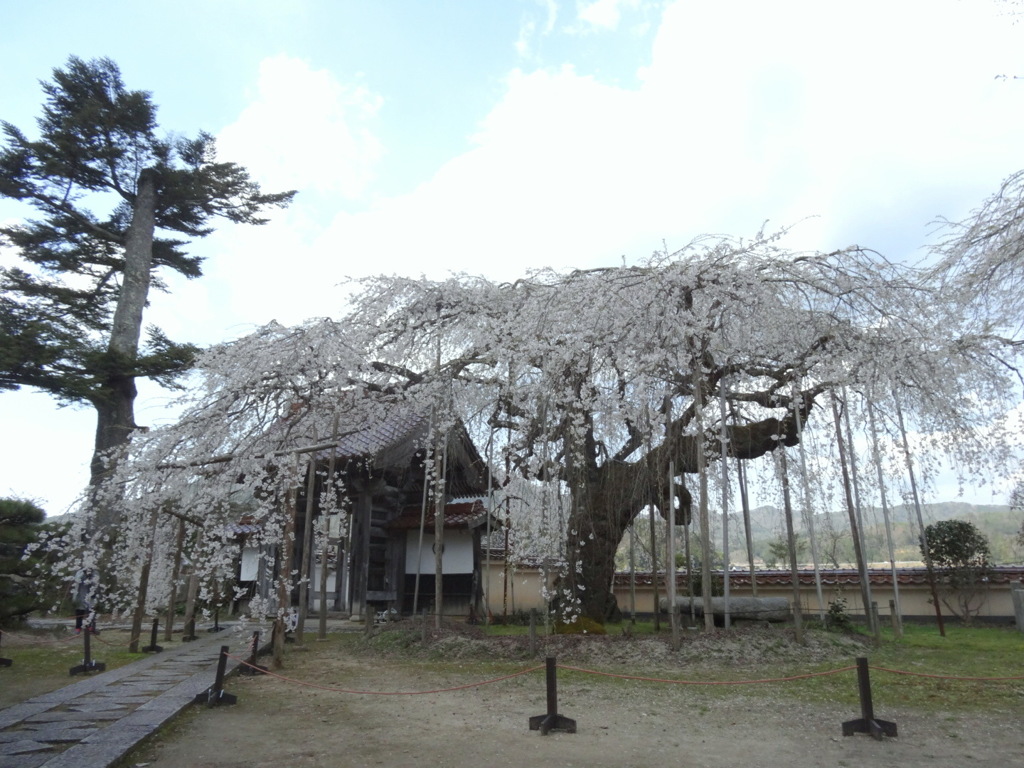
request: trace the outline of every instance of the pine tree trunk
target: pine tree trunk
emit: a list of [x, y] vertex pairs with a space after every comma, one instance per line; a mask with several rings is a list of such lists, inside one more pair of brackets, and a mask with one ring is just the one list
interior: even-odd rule
[[[90, 485], [95, 489], [116, 470], [120, 451], [127, 443], [136, 426], [134, 418], [134, 403], [137, 393], [133, 368], [140, 344], [143, 314], [147, 301], [151, 275], [158, 174], [154, 169], [146, 169], [140, 174], [131, 223], [125, 239], [125, 262], [122, 285], [117, 302], [107, 349], [109, 374], [101, 383], [92, 401], [97, 413], [97, 425], [91, 469]], [[101, 503], [95, 506], [95, 522], [98, 530], [116, 526], [119, 518], [118, 512], [110, 504]]]

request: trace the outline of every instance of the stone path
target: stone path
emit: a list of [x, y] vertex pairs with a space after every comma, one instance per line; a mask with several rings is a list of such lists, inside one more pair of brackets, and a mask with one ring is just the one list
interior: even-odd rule
[[[108, 672], [94, 673], [61, 689], [33, 698], [0, 711], [0, 765], [4, 768], [62, 768], [66, 766], [101, 768], [112, 765], [138, 744], [195, 701], [196, 696], [213, 687], [221, 645], [240, 647], [244, 645], [235, 634], [228, 632], [211, 633], [201, 632], [195, 642], [166, 644], [163, 651]], [[236, 670], [238, 661], [228, 658], [227, 673]], [[248, 649], [231, 651], [234, 655], [245, 656]]]

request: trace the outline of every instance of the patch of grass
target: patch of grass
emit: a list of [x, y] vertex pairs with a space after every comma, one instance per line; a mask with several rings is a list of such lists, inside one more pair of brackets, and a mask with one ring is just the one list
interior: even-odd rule
[[[933, 626], [907, 626], [902, 641], [893, 641], [889, 632], [878, 649], [866, 648], [864, 654], [868, 659], [873, 703], [882, 718], [885, 707], [910, 707], [934, 711], [948, 708], [953, 704], [958, 711], [989, 711], [1018, 709], [1024, 701], [1024, 679], [1013, 680], [953, 679], [970, 678], [1024, 677], [1024, 634], [1008, 628], [982, 627], [948, 627], [944, 639]], [[855, 671], [842, 673], [786, 683], [784, 692], [805, 701], [824, 701], [859, 706], [859, 696]], [[778, 669], [778, 677], [800, 673], [799, 669]], [[823, 667], [802, 672], [827, 670]]]
[[[82, 662], [84, 654], [84, 642], [82, 637], [68, 632], [62, 627], [56, 630], [19, 629], [5, 632], [0, 650], [0, 655], [13, 661], [12, 666], [0, 668], [0, 709], [71, 684], [82, 677], [70, 675], [70, 669]], [[146, 654], [127, 652], [131, 634], [125, 630], [103, 630], [99, 636], [90, 637], [91, 659], [105, 664], [108, 671], [141, 658]]]
[[[671, 657], [659, 657], [656, 670], [646, 666], [641, 658], [633, 665], [626, 660], [605, 671], [644, 677], [719, 682], [773, 679], [823, 672], [817, 677], [753, 684], [696, 686], [673, 685], [679, 696], [696, 706], [709, 706], [715, 702], [742, 698], [815, 702], [840, 706], [855, 713], [860, 709], [855, 656], [868, 657], [873, 701], [878, 717], [886, 718], [887, 712], [909, 709], [926, 712], [950, 711], [971, 713], [1019, 711], [1024, 702], [1024, 679], [999, 681], [965, 678], [1024, 677], [1024, 635], [1010, 628], [978, 627], [949, 627], [944, 639], [933, 626], [907, 626], [903, 640], [895, 641], [886, 634], [880, 647], [851, 643], [849, 659], [809, 662], [781, 652], [757, 667], [711, 659], [686, 662], [677, 669], [664, 667]], [[385, 665], [413, 665], [424, 674], [460, 674], [484, 678], [521, 670], [523, 662], [542, 661], [486, 654], [487, 636], [527, 633], [527, 628], [502, 627], [500, 632], [483, 634], [483, 652], [462, 653], [453, 639], [436, 647], [444, 652], [431, 654], [436, 638], [422, 646], [420, 632], [385, 634], [367, 641], [361, 632], [332, 636], [332, 642], [313, 646], [316, 653], [388, 656]], [[560, 686], [586, 686], [606, 695], [642, 696], [652, 682], [610, 677], [595, 678], [587, 673], [559, 670]], [[842, 636], [818, 631], [807, 634], [831, 647], [840, 641]], [[766, 647], [784, 645], [782, 638], [772, 637], [765, 642]], [[722, 642], [728, 642], [730, 632], [721, 632]], [[917, 677], [887, 670], [916, 673]], [[832, 673], [843, 666], [851, 669]]]

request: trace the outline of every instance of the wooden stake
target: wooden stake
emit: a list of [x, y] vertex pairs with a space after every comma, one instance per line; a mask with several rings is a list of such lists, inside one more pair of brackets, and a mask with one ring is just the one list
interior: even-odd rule
[[861, 536], [852, 493], [849, 472], [847, 467], [846, 448], [842, 430], [841, 419], [836, 398], [833, 392], [831, 399], [831, 404], [834, 420], [841, 471], [850, 526], [860, 580], [860, 588], [863, 607], [869, 630], [874, 628], [870, 612], [871, 600], [870, 587], [864, 554], [861, 544]]
[[796, 544], [788, 472], [787, 457], [785, 447], [780, 447], [778, 451], [780, 466], [784, 505], [784, 512], [787, 534], [787, 539], [790, 563], [793, 594], [793, 615], [795, 635], [798, 643], [804, 643], [802, 624], [802, 607]]

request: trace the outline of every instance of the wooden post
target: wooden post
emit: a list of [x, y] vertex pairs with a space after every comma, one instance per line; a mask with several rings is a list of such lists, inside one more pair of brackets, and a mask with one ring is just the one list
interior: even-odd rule
[[788, 472], [787, 458], [785, 447], [780, 447], [778, 452], [780, 464], [785, 518], [793, 595], [793, 615], [795, 636], [798, 643], [803, 643], [802, 614], [801, 593], [799, 579], [799, 570], [797, 560], [797, 553]]
[[669, 467], [668, 487], [669, 489], [667, 509], [668, 515], [667, 562], [666, 568], [667, 576], [667, 595], [671, 632], [671, 646], [674, 651], [678, 651], [680, 646], [679, 610], [677, 606], [675, 530], [676, 526], [675, 501], [674, 460], [670, 460]]
[[[293, 485], [286, 492], [286, 505], [281, 558], [278, 571], [278, 596], [277, 617], [274, 624], [273, 637], [273, 666], [277, 670], [283, 666], [285, 635], [285, 616], [291, 605], [291, 580], [290, 576], [292, 568], [295, 519], [297, 512], [297, 487]], [[298, 453], [294, 457], [294, 472], [298, 475]]]
[[159, 509], [155, 508], [151, 511], [149, 523], [150, 540], [146, 555], [140, 570], [137, 599], [133, 617], [129, 648], [130, 653], [139, 653], [139, 644], [142, 632], [142, 624], [145, 612], [145, 605], [152, 562], [154, 555], [157, 523]]
[[722, 493], [723, 556], [723, 594], [724, 616], [723, 626], [727, 629], [731, 628], [730, 581], [730, 568], [731, 558], [729, 538], [729, 504], [730, 488], [728, 466], [728, 457], [729, 449], [726, 424], [727, 416], [725, 389], [726, 383], [724, 379], [720, 382], [720, 422]]
[[[337, 451], [332, 449], [329, 461], [326, 482], [321, 495], [321, 519], [324, 526], [323, 535], [323, 546], [319, 576], [319, 590], [320, 600], [318, 618], [318, 640], [325, 640], [327, 636], [327, 576], [328, 562], [331, 543], [329, 524], [324, 516], [324, 509], [337, 510], [337, 499], [335, 481]], [[344, 561], [340, 558], [336, 561], [335, 576], [335, 587], [337, 590], [341, 582], [341, 572], [344, 566]], [[334, 421], [332, 433], [332, 441], [337, 443], [338, 425], [337, 415]], [[330, 499], [330, 504], [325, 504], [326, 499]]]
[[[310, 458], [307, 481], [304, 515], [304, 524], [299, 581], [299, 601], [298, 620], [295, 633], [297, 643], [301, 645], [304, 641], [305, 621], [307, 616], [309, 593], [308, 585], [309, 571], [309, 566], [312, 556], [312, 521], [315, 491], [316, 471], [316, 461], [314, 453]], [[316, 438], [314, 434], [314, 443]]]
[[1013, 588], [1011, 592], [1013, 603], [1017, 627], [1020, 632], [1024, 633], [1024, 585], [1018, 585]]
[[891, 623], [894, 637], [897, 640], [901, 640], [903, 636], [902, 619], [896, 601], [890, 598], [889, 602]]
[[751, 582], [751, 593], [753, 597], [757, 597], [757, 582], [753, 546], [749, 503], [746, 480], [746, 471], [741, 460], [737, 457], [737, 476], [740, 493], [748, 558], [748, 564]]
[[531, 609], [529, 615], [529, 646], [531, 658], [536, 655], [537, 647], [537, 620], [536, 609]]
[[444, 541], [445, 494], [447, 451], [448, 434], [446, 432], [443, 453], [436, 451], [435, 456], [441, 459], [440, 465], [436, 466], [434, 543], [435, 559], [435, 595], [434, 599], [435, 627], [439, 631], [442, 625], [443, 609], [443, 563]]
[[186, 602], [185, 620], [182, 641], [184, 642], [193, 641], [197, 639], [195, 632], [195, 625], [196, 621], [195, 616], [197, 595], [199, 584], [199, 578], [193, 565], [191, 572], [190, 570]]
[[166, 615], [164, 633], [164, 640], [168, 642], [172, 639], [178, 588], [178, 584], [180, 577], [185, 534], [185, 523], [184, 519], [179, 518], [175, 547], [175, 552], [168, 607]]
[[851, 487], [851, 480], [847, 464], [847, 457], [845, 440], [843, 436], [842, 424], [837, 401], [834, 393], [831, 393], [831, 406], [833, 414], [837, 445], [846, 503], [851, 529], [851, 534], [859, 575], [862, 603], [869, 629], [874, 632], [870, 610], [871, 602], [870, 586], [866, 563], [865, 554], [861, 545], [862, 539]]
[[651, 567], [651, 574], [653, 605], [653, 621], [655, 634], [660, 631], [660, 617], [659, 594], [657, 582], [658, 567], [657, 548], [657, 543], [655, 527], [655, 518], [653, 509], [649, 507], [649, 521], [651, 558], [652, 562]]
[[938, 596], [937, 581], [932, 560], [928, 553], [926, 544], [925, 529], [911, 453], [900, 403], [894, 392], [894, 399], [898, 422], [901, 433], [905, 459], [919, 528], [920, 543], [928, 577], [932, 600], [940, 636], [945, 637], [945, 629], [940, 600]]
[[902, 638], [902, 613], [894, 544], [891, 521], [879, 447], [874, 408], [872, 400], [868, 397], [867, 405], [872, 442], [872, 455], [875, 466], [886, 533], [887, 548], [889, 556], [894, 598], [890, 602], [890, 612], [893, 617], [894, 636]]
[[696, 449], [697, 466], [699, 479], [699, 511], [701, 530], [702, 584], [702, 603], [705, 631], [714, 631], [714, 617], [712, 607], [712, 583], [710, 532], [710, 519], [708, 505], [708, 481], [706, 467], [706, 456], [703, 411], [704, 405], [702, 370], [701, 364], [695, 364], [693, 372], [694, 406], [695, 421], [697, 430]]
[[800, 414], [801, 404], [799, 386], [798, 382], [794, 382], [794, 406], [793, 411], [795, 419], [798, 438], [798, 452], [799, 456], [804, 518], [808, 531], [808, 536], [814, 571], [815, 586], [819, 618], [824, 626], [826, 618], [826, 611], [820, 571], [820, 562], [810, 487], [809, 476], [806, 463], [806, 449], [804, 441], [802, 420]]

